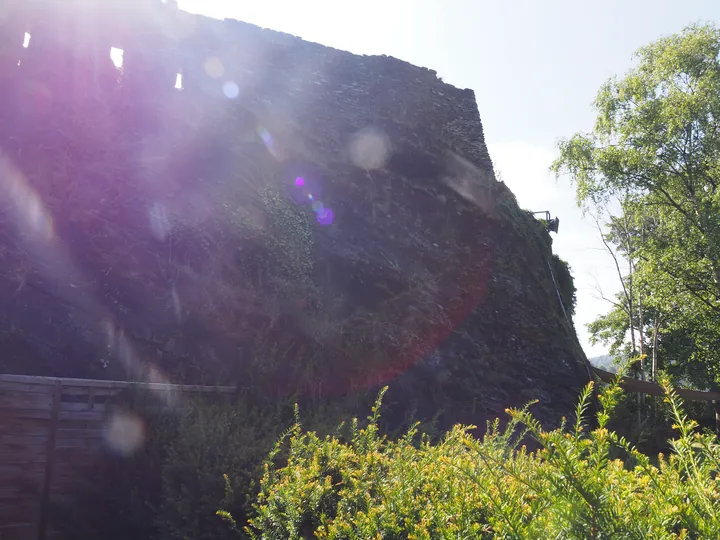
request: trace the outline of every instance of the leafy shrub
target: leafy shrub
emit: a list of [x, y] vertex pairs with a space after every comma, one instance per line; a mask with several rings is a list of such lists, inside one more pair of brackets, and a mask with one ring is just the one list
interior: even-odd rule
[[564, 308], [569, 317], [574, 316], [576, 305], [576, 294], [577, 290], [575, 286], [571, 270], [567, 262], [563, 260], [554, 253], [551, 260], [552, 269], [555, 276]]
[[169, 444], [161, 470], [163, 502], [156, 520], [161, 539], [210, 539], [233, 538], [237, 536], [216, 514], [216, 509], [222, 505], [232, 509], [235, 514], [244, 517], [257, 491], [257, 480], [261, 477], [263, 457], [270, 451], [280, 432], [280, 427], [287, 417], [283, 418], [281, 407], [252, 407], [242, 397], [233, 403], [217, 403], [197, 398], [179, 413], [176, 438]]
[[[266, 461], [254, 512], [245, 531], [253, 538], [401, 539], [460, 538], [509, 538], [626, 539], [720, 538], [720, 446], [714, 435], [695, 432], [697, 424], [685, 416], [680, 401], [665, 378], [666, 399], [679, 436], [669, 442], [672, 454], [652, 460], [606, 427], [621, 392], [617, 382], [600, 393], [596, 429], [588, 430], [584, 422], [593, 384], [587, 386], [581, 396], [573, 424], [545, 432], [527, 408], [508, 410], [511, 420], [502, 432], [492, 423], [482, 441], [469, 436], [469, 427], [456, 426], [436, 445], [412, 430], [395, 442], [380, 435], [377, 425], [380, 397], [364, 429], [353, 419], [346, 437], [328, 436], [323, 438], [296, 425], [277, 444]], [[526, 435], [536, 440], [542, 448], [532, 453], [519, 445]], [[283, 466], [275, 466], [280, 452], [288, 453]], [[234, 526], [232, 512], [219, 511]], [[624, 460], [612, 458], [620, 452]]]

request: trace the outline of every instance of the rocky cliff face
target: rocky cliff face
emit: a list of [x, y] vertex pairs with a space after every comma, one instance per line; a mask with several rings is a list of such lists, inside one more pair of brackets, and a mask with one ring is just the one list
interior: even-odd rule
[[[540, 398], [540, 417], [568, 411], [587, 377], [576, 338], [564, 320], [548, 270], [550, 264], [563, 281], [564, 301], [571, 308], [572, 280], [551, 252], [550, 238], [537, 221], [519, 209], [514, 196], [494, 177], [473, 92], [444, 84], [434, 72], [388, 57], [358, 56], [236, 21], [215, 21], [149, 2], [122, 3], [125, 9], [96, 11], [84, 0], [55, 3], [33, 0], [5, 10], [0, 37], [2, 216], [0, 243], [0, 372], [235, 383], [271, 394], [298, 392], [316, 399], [389, 385], [400, 412], [426, 417], [445, 411], [448, 421], [480, 423], [532, 398]], [[110, 47], [124, 51], [120, 70], [110, 61]]]

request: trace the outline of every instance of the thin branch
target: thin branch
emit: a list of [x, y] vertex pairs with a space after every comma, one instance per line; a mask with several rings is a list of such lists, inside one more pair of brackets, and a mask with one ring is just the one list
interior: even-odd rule
[[635, 328], [633, 318], [633, 304], [632, 291], [629, 291], [625, 284], [616, 254], [610, 246], [605, 238], [599, 220], [597, 216], [593, 216], [600, 234], [601, 240], [613, 259], [627, 304], [627, 309], [628, 321], [631, 339], [633, 357], [636, 353]]
[[625, 313], [629, 315], [628, 311], [627, 306], [624, 305], [609, 298], [605, 297], [605, 296], [596, 278], [594, 278], [596, 283], [593, 288], [600, 296], [595, 298], [597, 298], [605, 301], [609, 303], [615, 307], [621, 309]]
[[[692, 295], [694, 296], [711, 309], [719, 313], [720, 313], [720, 307], [715, 305], [710, 301], [703, 297], [700, 292], [692, 288], [684, 279], [680, 279], [677, 275], [668, 270], [665, 266], [658, 263], [656, 263], [662, 271], [666, 273], [676, 281], [681, 283], [684, 288]], [[648, 258], [641, 255], [642, 259], [647, 262], [650, 262]]]
[[606, 240], [601, 227], [598, 217], [593, 215], [596, 225], [600, 234], [601, 241], [602, 241], [606, 249], [611, 256], [614, 262], [618, 276], [620, 280], [623, 292], [629, 305], [631, 305], [631, 300], [623, 279], [622, 274], [617, 257], [614, 251], [610, 246]]
[[703, 227], [691, 216], [689, 212], [682, 207], [664, 188], [645, 175], [641, 174], [635, 174], [631, 173], [630, 176], [643, 183], [645, 188], [651, 190], [655, 190], [661, 194], [668, 201], [670, 205], [683, 215], [692, 225], [696, 227], [698, 231], [705, 235], [706, 233]]

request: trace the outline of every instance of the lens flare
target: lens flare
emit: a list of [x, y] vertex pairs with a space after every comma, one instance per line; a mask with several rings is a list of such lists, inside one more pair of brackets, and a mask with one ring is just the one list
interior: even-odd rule
[[122, 68], [123, 64], [124, 57], [124, 53], [123, 49], [116, 48], [111, 46], [110, 52], [110, 56], [111, 60], [117, 69]]
[[145, 438], [145, 426], [143, 421], [139, 417], [127, 412], [116, 412], [109, 420], [104, 429], [104, 439], [109, 448], [114, 452], [122, 456], [130, 456], [140, 449], [144, 442]]
[[327, 226], [332, 224], [334, 220], [334, 213], [330, 208], [324, 207], [316, 213], [318, 223], [323, 226]]
[[172, 285], [170, 295], [171, 293], [171, 300], [173, 309], [176, 319], [178, 323], [182, 321], [182, 305], [178, 294], [175, 285]]
[[208, 57], [204, 63], [204, 69], [207, 75], [211, 77], [216, 79], [221, 77], [224, 75], [225, 71], [224, 65], [220, 59], [216, 57]]
[[27, 232], [31, 233], [34, 238], [47, 241], [54, 237], [54, 229], [53, 220], [38, 194], [18, 171], [0, 156], [0, 172], [4, 175], [0, 180], [0, 184], [3, 188], [10, 206], [9, 210], [13, 213], [17, 224]]
[[352, 162], [357, 166], [367, 170], [379, 169], [385, 165], [391, 153], [391, 146], [390, 141], [386, 134], [378, 128], [368, 127], [357, 132], [351, 139], [349, 143], [349, 155]]
[[263, 142], [270, 153], [278, 160], [278, 153], [276, 147], [275, 142], [271, 133], [262, 125], [258, 124], [256, 128], [256, 132]]
[[223, 84], [222, 89], [224, 95], [229, 99], [234, 99], [238, 97], [239, 93], [239, 87], [234, 81], [228, 81]]
[[165, 206], [161, 203], [154, 203], [150, 210], [149, 215], [150, 227], [153, 234], [158, 240], [164, 240], [170, 231], [170, 221]]

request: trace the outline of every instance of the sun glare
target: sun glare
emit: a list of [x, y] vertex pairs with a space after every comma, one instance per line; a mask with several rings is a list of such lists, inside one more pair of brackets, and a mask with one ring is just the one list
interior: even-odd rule
[[124, 52], [122, 49], [111, 47], [110, 52], [110, 57], [112, 61], [116, 68], [121, 68], [123, 64], [123, 56]]

